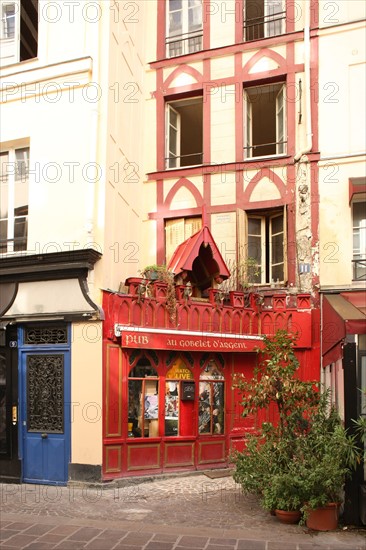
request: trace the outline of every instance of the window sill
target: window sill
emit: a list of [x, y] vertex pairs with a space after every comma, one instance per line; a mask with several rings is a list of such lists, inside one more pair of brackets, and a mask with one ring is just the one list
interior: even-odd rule
[[254, 157], [246, 158], [244, 160], [245, 163], [261, 161], [276, 159], [283, 159], [292, 157], [289, 154], [285, 153], [283, 154], [278, 154], [262, 156], [258, 156]]

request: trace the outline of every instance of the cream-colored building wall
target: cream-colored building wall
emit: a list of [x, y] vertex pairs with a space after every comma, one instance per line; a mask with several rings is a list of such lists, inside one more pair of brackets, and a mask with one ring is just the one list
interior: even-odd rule
[[365, 37], [364, 24], [359, 24], [336, 28], [327, 31], [320, 37], [319, 46], [320, 65], [319, 70], [319, 140], [322, 157], [329, 157], [361, 152], [365, 149], [364, 129], [360, 121], [365, 119], [365, 104], [364, 99], [366, 64]]
[[216, 164], [235, 162], [235, 107], [237, 99], [237, 95], [242, 92], [238, 90], [236, 85], [228, 85], [224, 84], [216, 88], [210, 93], [211, 97], [211, 123], [210, 127], [211, 133], [211, 162]]
[[[136, 273], [141, 267], [141, 251], [143, 247], [141, 232], [141, 226], [143, 218], [143, 207], [141, 199], [143, 193], [144, 167], [142, 130], [144, 126], [145, 98], [144, 68], [145, 50], [144, 23], [146, 2], [139, 2], [136, 11], [123, 19], [117, 21], [111, 15], [110, 26], [108, 87], [108, 104], [106, 132], [107, 139], [102, 141], [106, 154], [106, 170], [105, 209], [101, 218], [101, 234], [104, 244], [102, 274], [96, 270], [97, 275], [103, 286], [117, 290], [119, 286], [132, 271]], [[123, 11], [121, 3], [119, 9]]]
[[236, 259], [236, 211], [226, 212], [211, 214], [211, 229], [213, 237], [222, 255], [224, 260], [229, 268], [235, 263]]
[[319, 196], [320, 200], [319, 223], [320, 257], [320, 281], [322, 287], [346, 287], [352, 285], [352, 211], [349, 202], [349, 178], [364, 177], [365, 170], [366, 156], [341, 160], [333, 162], [319, 162]]
[[[37, 71], [36, 78], [25, 86], [17, 85], [17, 94], [7, 96], [10, 101], [2, 103], [1, 109], [2, 121], [1, 141], [3, 150], [10, 146], [17, 146], [20, 138], [30, 145], [29, 206], [28, 235], [28, 251], [37, 253], [66, 250], [84, 247], [90, 240], [87, 224], [88, 215], [85, 197], [89, 194], [94, 180], [99, 176], [95, 163], [90, 165], [91, 134], [90, 125], [91, 103], [87, 100], [89, 75], [85, 70], [77, 76], [69, 74], [57, 74], [55, 78], [42, 80], [42, 71]], [[10, 79], [17, 80], [18, 75], [5, 75], [2, 79], [2, 85], [9, 86]], [[71, 82], [77, 80], [79, 85], [75, 88]], [[90, 64], [90, 59], [85, 60], [86, 69]], [[53, 250], [48, 249], [49, 243], [53, 243]], [[59, 66], [60, 72], [66, 67]]]
[[211, 180], [210, 184], [211, 190], [211, 205], [235, 204], [236, 200], [236, 172], [224, 172], [220, 170], [218, 172], [211, 175]]
[[210, 17], [210, 48], [216, 48], [231, 45], [235, 43], [235, 19], [236, 21], [235, 10], [236, 4], [235, 0], [227, 0], [224, 2], [210, 2], [203, 5], [203, 20], [208, 17]]
[[361, 0], [339, 0], [336, 2], [330, 2], [327, 0], [319, 0], [319, 27], [333, 26], [354, 21], [361, 20], [366, 18], [366, 3]]
[[102, 323], [98, 322], [72, 324], [71, 381], [71, 447], [72, 451], [71, 462], [75, 464], [87, 464], [100, 465], [102, 461], [102, 351]]

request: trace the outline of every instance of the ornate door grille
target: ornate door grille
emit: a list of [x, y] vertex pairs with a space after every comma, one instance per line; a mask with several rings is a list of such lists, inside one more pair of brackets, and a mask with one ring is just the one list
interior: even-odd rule
[[54, 355], [27, 355], [27, 417], [28, 421], [27, 428], [29, 432], [37, 432], [60, 433], [64, 433], [64, 356], [60, 354]]

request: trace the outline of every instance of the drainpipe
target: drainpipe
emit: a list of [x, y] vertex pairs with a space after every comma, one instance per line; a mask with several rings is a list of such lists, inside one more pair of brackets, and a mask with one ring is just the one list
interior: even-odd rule
[[300, 160], [302, 156], [308, 153], [312, 150], [312, 138], [311, 107], [311, 92], [310, 69], [310, 6], [305, 11], [304, 41], [304, 61], [305, 83], [305, 116], [307, 132], [306, 135], [307, 139], [305, 148], [297, 152], [294, 158], [294, 163], [296, 163]]

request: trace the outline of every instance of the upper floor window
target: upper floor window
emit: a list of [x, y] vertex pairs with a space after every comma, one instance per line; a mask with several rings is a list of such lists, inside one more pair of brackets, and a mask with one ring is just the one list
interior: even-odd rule
[[239, 217], [238, 222], [239, 262], [247, 263], [251, 266], [247, 271], [249, 284], [257, 284], [284, 283], [287, 277], [286, 252], [286, 206], [280, 210], [276, 209], [254, 212], [246, 212], [238, 210]]
[[251, 41], [282, 34], [285, 32], [286, 8], [286, 0], [246, 0], [244, 4], [244, 41]]
[[286, 89], [283, 83], [260, 86], [256, 86], [245, 89], [244, 94], [245, 116], [244, 155], [244, 159], [285, 154], [287, 142], [286, 121], [286, 108], [285, 93]]
[[1, 0], [0, 8], [1, 12], [0, 41], [0, 64], [3, 66], [34, 58], [37, 56], [38, 36], [38, 0]]
[[28, 201], [29, 147], [13, 149], [0, 153], [0, 253], [14, 252], [26, 250], [27, 246]]
[[366, 201], [355, 201], [352, 205], [353, 242], [353, 280], [357, 281], [366, 280]]
[[166, 262], [168, 264], [174, 252], [178, 246], [180, 244], [199, 231], [202, 227], [202, 217], [188, 217], [186, 218], [178, 218], [170, 220], [166, 220], [165, 225], [165, 240]]
[[173, 101], [166, 104], [166, 152], [165, 165], [167, 169], [198, 165], [202, 164], [203, 160], [203, 96], [190, 99]]
[[167, 28], [166, 37], [167, 57], [174, 57], [202, 50], [202, 0], [168, 0], [167, 5]]

